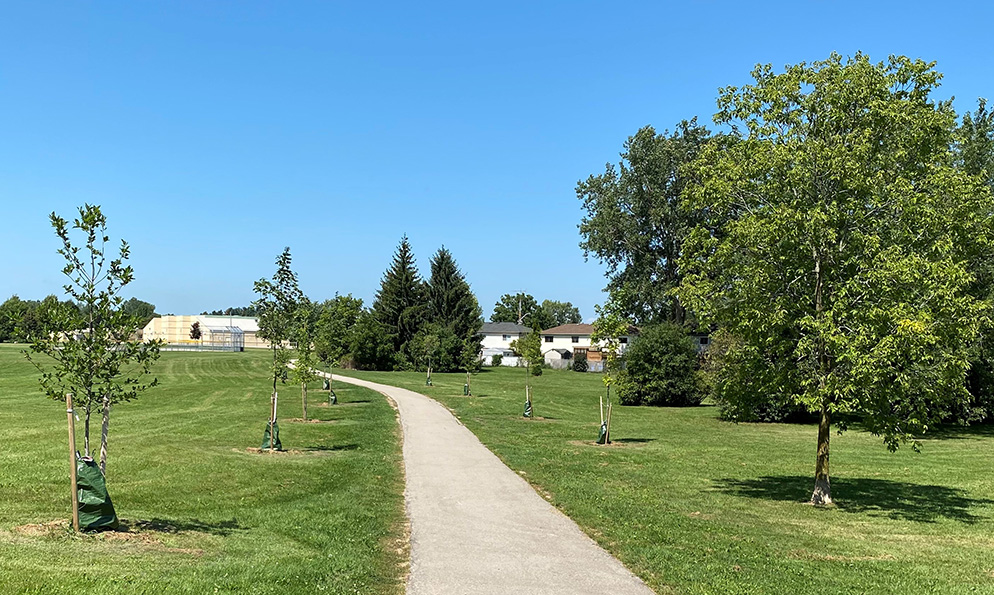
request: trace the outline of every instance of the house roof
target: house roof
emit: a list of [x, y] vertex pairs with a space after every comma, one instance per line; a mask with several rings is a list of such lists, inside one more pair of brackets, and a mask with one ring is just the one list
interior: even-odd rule
[[591, 335], [594, 330], [594, 326], [591, 324], [565, 324], [542, 331], [543, 334], [558, 335]]
[[[542, 331], [542, 334], [549, 335], [568, 335], [572, 336], [581, 335], [591, 335], [594, 331], [594, 325], [590, 324], [565, 324]], [[639, 329], [635, 326], [629, 325], [628, 330], [628, 335], [634, 335], [639, 333]]]
[[481, 328], [480, 333], [501, 334], [524, 333], [531, 332], [531, 328], [511, 322], [499, 322], [497, 323], [484, 323]]

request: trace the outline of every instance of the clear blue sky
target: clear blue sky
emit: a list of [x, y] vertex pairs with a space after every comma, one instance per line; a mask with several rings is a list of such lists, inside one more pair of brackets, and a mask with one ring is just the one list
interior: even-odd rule
[[0, 2], [0, 266], [0, 301], [15, 292], [27, 300], [61, 292], [61, 267], [47, 213], [69, 216], [84, 202], [103, 205], [113, 237], [129, 240], [137, 276], [129, 293], [156, 304], [158, 312], [189, 313], [250, 303], [252, 281], [272, 274], [281, 247], [290, 245], [303, 290], [316, 300], [350, 292], [370, 303], [402, 234], [409, 235], [423, 275], [431, 255], [443, 244], [452, 251], [488, 316], [500, 294], [522, 289], [542, 299], [571, 300], [588, 320], [603, 297], [603, 267], [583, 259], [576, 227], [582, 215], [574, 184], [617, 158], [626, 137], [648, 123], [661, 130], [696, 114], [709, 123], [718, 86], [745, 84], [755, 63], [785, 64], [823, 59], [833, 50], [848, 56], [861, 49], [877, 61], [892, 53], [935, 60], [945, 77], [942, 95], [955, 97], [958, 110], [974, 109], [977, 96], [994, 97], [994, 10], [982, 3], [886, 2], [500, 2], [73, 2]]

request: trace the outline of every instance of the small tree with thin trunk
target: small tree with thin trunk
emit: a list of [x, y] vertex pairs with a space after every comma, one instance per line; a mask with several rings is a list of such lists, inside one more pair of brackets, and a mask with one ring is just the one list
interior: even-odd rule
[[[63, 287], [75, 303], [57, 301], [44, 311], [41, 321], [43, 332], [38, 333], [25, 355], [39, 369], [42, 389], [52, 399], [64, 401], [67, 393], [73, 393], [76, 406], [82, 408], [84, 416], [84, 456], [91, 456], [90, 430], [92, 413], [99, 407], [102, 417], [99, 462], [100, 471], [106, 473], [110, 413], [113, 405], [135, 399], [144, 390], [157, 384], [157, 379], [146, 377], [159, 355], [160, 341], [143, 342], [135, 337], [143, 322], [142, 316], [129, 314], [122, 309], [121, 290], [133, 280], [133, 268], [125, 263], [130, 254], [128, 244], [122, 240], [117, 258], [108, 258], [106, 220], [99, 206], [85, 205], [71, 224], [53, 212], [49, 219], [63, 246], [57, 251], [67, 261], [61, 272], [70, 280]], [[83, 246], [73, 245], [72, 230], [79, 230], [85, 238]]]
[[199, 322], [195, 322], [191, 325], [191, 329], [189, 335], [191, 340], [200, 340], [202, 337], [202, 333]]
[[272, 280], [262, 279], [254, 283], [254, 291], [260, 296], [253, 304], [259, 315], [259, 327], [258, 336], [269, 343], [273, 358], [271, 373], [272, 379], [271, 411], [269, 420], [270, 450], [275, 450], [277, 409], [278, 400], [277, 384], [288, 379], [289, 343], [294, 331], [296, 314], [302, 297], [298, 284], [296, 275], [291, 268], [292, 258], [288, 246], [276, 260], [277, 270]]
[[316, 368], [318, 360], [315, 354], [314, 342], [317, 328], [318, 311], [314, 303], [305, 297], [301, 297], [300, 304], [295, 313], [295, 324], [294, 335], [297, 351], [297, 358], [292, 371], [293, 381], [301, 385], [302, 409], [302, 417], [305, 422], [308, 418], [307, 407], [307, 384], [320, 378]]

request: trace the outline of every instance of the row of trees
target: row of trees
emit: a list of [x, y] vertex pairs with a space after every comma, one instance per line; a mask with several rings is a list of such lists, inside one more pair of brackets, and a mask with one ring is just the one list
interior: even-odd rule
[[826, 61], [790, 66], [778, 74], [769, 65], [755, 68], [751, 85], [720, 89], [715, 123], [724, 131], [714, 135], [694, 120], [682, 122], [673, 133], [658, 134], [648, 126], [627, 140], [620, 164], [577, 184], [577, 192], [586, 212], [580, 226], [583, 249], [608, 264], [609, 292], [622, 312], [642, 325], [684, 324], [711, 332], [722, 344], [704, 373], [712, 394], [728, 410], [743, 419], [758, 412], [807, 410], [820, 418], [813, 503], [831, 503], [828, 462], [831, 427], [842, 429], [855, 422], [881, 437], [891, 450], [921, 435], [941, 419], [989, 417], [992, 389], [990, 330], [992, 294], [994, 119], [982, 100], [976, 111], [958, 119], [950, 102], [932, 97], [942, 77], [933, 64], [898, 56], [876, 64], [860, 53], [848, 60], [834, 54]]
[[[86, 303], [78, 303], [72, 300], [60, 300], [56, 295], [50, 295], [42, 300], [23, 300], [14, 295], [0, 305], [0, 342], [29, 343], [40, 337], [53, 313], [59, 309], [66, 306], [78, 309], [85, 315], [89, 307]], [[132, 297], [121, 302], [121, 310], [129, 315], [139, 319], [139, 329], [143, 328], [151, 319], [158, 316], [153, 304]]]

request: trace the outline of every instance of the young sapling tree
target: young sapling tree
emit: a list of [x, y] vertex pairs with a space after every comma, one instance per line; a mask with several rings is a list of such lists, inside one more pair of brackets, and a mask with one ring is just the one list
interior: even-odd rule
[[[122, 309], [121, 290], [134, 280], [132, 266], [124, 264], [131, 254], [128, 244], [122, 240], [117, 258], [110, 258], [106, 231], [107, 221], [99, 206], [86, 204], [79, 209], [79, 216], [70, 223], [52, 212], [50, 221], [63, 246], [57, 252], [66, 260], [62, 272], [69, 280], [63, 288], [73, 302], [56, 302], [44, 310], [40, 322], [44, 332], [37, 333], [25, 355], [41, 374], [40, 382], [45, 395], [63, 402], [70, 393], [77, 408], [82, 408], [84, 428], [84, 457], [92, 456], [90, 435], [92, 414], [99, 408], [102, 416], [99, 456], [99, 470], [105, 474], [108, 449], [109, 420], [112, 406], [135, 399], [145, 390], [157, 384], [157, 379], [148, 377], [150, 369], [158, 358], [161, 341], [144, 342], [136, 337], [143, 322], [143, 317], [129, 314]], [[74, 244], [71, 230], [78, 230], [84, 237], [83, 246]]]

